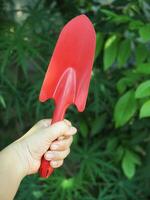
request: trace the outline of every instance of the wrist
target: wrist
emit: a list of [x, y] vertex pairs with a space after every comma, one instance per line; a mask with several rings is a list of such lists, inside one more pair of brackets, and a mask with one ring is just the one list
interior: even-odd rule
[[26, 175], [26, 168], [21, 158], [20, 146], [19, 143], [16, 142], [11, 144], [0, 152], [0, 193], [1, 199], [14, 199], [14, 197], [19, 186], [22, 180]]
[[25, 148], [26, 148], [23, 142], [20, 140], [21, 141], [17, 141], [11, 145], [14, 145], [12, 146], [14, 153], [16, 157], [17, 162], [19, 166], [18, 167], [23, 177], [26, 177], [24, 176], [28, 175], [28, 168], [29, 168], [28, 164], [28, 160], [26, 158], [25, 152]]
[[10, 167], [12, 172], [13, 169], [14, 171], [14, 172], [19, 179], [23, 179], [27, 174], [27, 165], [24, 159], [24, 156], [22, 152], [22, 148], [23, 148], [20, 142], [14, 142], [4, 149], [1, 153], [4, 159], [2, 160], [4, 160], [3, 164], [4, 162], [4, 167], [9, 169], [5, 169], [8, 170], [9, 170]]

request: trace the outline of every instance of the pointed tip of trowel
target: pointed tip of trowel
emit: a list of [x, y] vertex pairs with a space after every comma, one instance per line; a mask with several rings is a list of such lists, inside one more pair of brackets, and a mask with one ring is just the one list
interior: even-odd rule
[[90, 24], [92, 29], [93, 29], [93, 30], [95, 34], [95, 30], [91, 21], [87, 15], [83, 14], [82, 14], [80, 15], [79, 15], [72, 19], [70, 22], [74, 20], [79, 20], [80, 22], [81, 23], [86, 24], [86, 23]]

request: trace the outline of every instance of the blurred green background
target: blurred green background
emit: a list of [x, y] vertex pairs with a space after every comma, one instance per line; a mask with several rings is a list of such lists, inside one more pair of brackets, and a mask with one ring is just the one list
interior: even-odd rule
[[140, 0], [45, 0], [41, 1], [19, 0], [0, 0], [0, 147], [1, 149], [26, 132], [34, 123], [43, 118], [50, 118], [53, 108], [53, 102], [42, 104], [38, 102], [38, 97], [40, 89], [49, 60], [51, 56], [60, 31], [66, 22], [77, 15], [84, 13], [90, 18], [94, 25], [97, 35], [97, 43], [94, 66], [86, 108], [83, 113], [78, 113], [74, 107], [70, 107], [66, 116], [78, 129], [78, 133], [74, 140], [70, 154], [62, 168], [57, 170], [49, 179], [45, 180], [41, 179], [38, 175], [31, 176], [24, 179], [16, 196], [15, 200], [82, 200], [146, 200], [150, 199], [150, 108], [150, 0]]

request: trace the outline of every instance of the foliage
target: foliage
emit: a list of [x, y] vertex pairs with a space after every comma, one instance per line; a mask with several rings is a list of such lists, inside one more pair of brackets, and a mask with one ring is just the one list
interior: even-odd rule
[[23, 1], [4, 1], [0, 0], [0, 48], [1, 52], [0, 57], [0, 109], [1, 135], [0, 142], [1, 148], [17, 138], [37, 121], [42, 118], [50, 117], [53, 109], [53, 102], [42, 104], [38, 102], [38, 96], [45, 71], [60, 31], [64, 24], [73, 17], [83, 12], [90, 17], [95, 27], [97, 35], [97, 43], [94, 66], [86, 109], [83, 113], [78, 113], [74, 107], [70, 108], [66, 117], [72, 121], [78, 129], [78, 135], [74, 138], [74, 142], [70, 156], [65, 162], [64, 166], [56, 171], [53, 176], [46, 180], [41, 179], [37, 176], [33, 176], [25, 178], [17, 195], [15, 200], [34, 199], [46, 200], [50, 199], [71, 200], [78, 200], [82, 199], [87, 200], [138, 200], [147, 200], [150, 196], [149, 188], [150, 184], [150, 139], [149, 135], [150, 125], [149, 121], [150, 113], [150, 6], [148, 1], [144, 0], [123, 1], [115, 0], [103, 1], [105, 0], [93, 0], [89, 1], [81, 0], [68, 1], [70, 0], [34, 1], [29, 2]]

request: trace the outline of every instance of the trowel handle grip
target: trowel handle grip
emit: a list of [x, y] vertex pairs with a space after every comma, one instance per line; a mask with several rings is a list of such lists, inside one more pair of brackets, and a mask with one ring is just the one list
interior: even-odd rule
[[[41, 164], [39, 172], [41, 177], [46, 178], [47, 178], [53, 173], [54, 169], [50, 166], [50, 162], [45, 159], [43, 155], [41, 162]], [[64, 106], [61, 105], [61, 108], [58, 104], [58, 106], [56, 106], [53, 114], [52, 122], [51, 124], [55, 123], [56, 122], [60, 121], [64, 119], [65, 111]]]
[[41, 164], [39, 172], [41, 177], [46, 178], [47, 178], [52, 174], [54, 170], [50, 165], [49, 161], [47, 161], [44, 157], [44, 155], [41, 160]]

